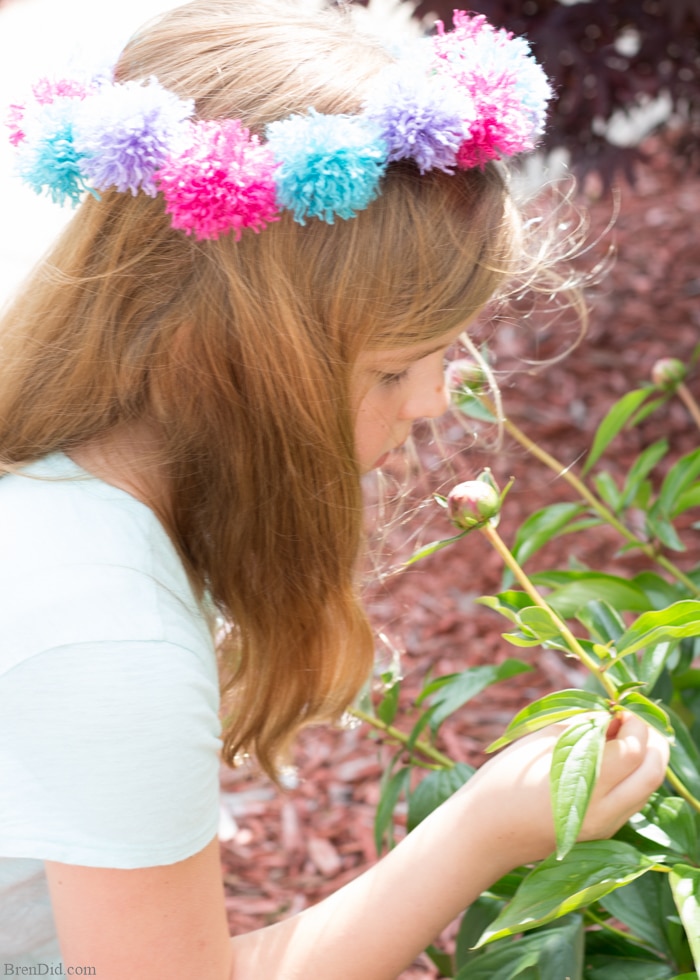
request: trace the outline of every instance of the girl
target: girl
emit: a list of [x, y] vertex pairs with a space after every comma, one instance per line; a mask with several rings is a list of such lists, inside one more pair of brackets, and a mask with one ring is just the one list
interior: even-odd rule
[[[300, 726], [340, 716], [372, 668], [373, 640], [355, 591], [362, 525], [360, 478], [407, 438], [415, 419], [439, 417], [447, 408], [442, 359], [460, 333], [517, 269], [523, 233], [498, 158], [531, 146], [541, 126], [549, 87], [525, 45], [461, 14], [456, 29], [394, 56], [332, 9], [312, 17], [278, 0], [194, 0], [150, 25], [127, 44], [112, 78], [43, 80], [10, 113], [10, 132], [24, 179], [59, 200], [82, 201], [73, 221], [3, 318], [0, 375], [0, 512], [2, 516], [0, 647], [0, 944], [7, 976], [33, 968], [114, 979], [393, 978], [483, 889], [513, 867], [546, 856], [554, 848], [547, 776], [557, 727], [525, 739], [494, 759], [374, 868], [312, 909], [257, 933], [228, 937], [216, 841], [218, 765], [249, 751], [272, 776]], [[662, 737], [630, 718], [609, 741], [584, 836], [607, 837], [641, 806], [663, 777], [668, 752]]]

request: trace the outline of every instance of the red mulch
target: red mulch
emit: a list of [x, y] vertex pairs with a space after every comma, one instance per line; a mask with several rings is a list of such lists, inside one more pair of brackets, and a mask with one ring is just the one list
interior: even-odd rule
[[[586, 338], [568, 358], [544, 370], [529, 374], [522, 358], [551, 355], [558, 341], [551, 333], [536, 342], [528, 331], [506, 324], [491, 337], [507, 413], [535, 441], [568, 465], [577, 463], [590, 445], [592, 434], [611, 403], [649, 378], [651, 366], [662, 355], [688, 360], [700, 337], [700, 242], [696, 232], [700, 208], [700, 179], [684, 171], [660, 142], [649, 144], [651, 158], [634, 189], [623, 187], [613, 231], [591, 251], [592, 262], [615, 242], [616, 262], [595, 290], [590, 326]], [[233, 933], [257, 928], [307, 907], [350, 880], [375, 860], [372, 826], [381, 772], [381, 748], [364, 727], [352, 730], [313, 729], [298, 743], [298, 787], [283, 794], [251, 770], [226, 771], [222, 777], [225, 807], [236, 823], [222, 849], [230, 925]], [[442, 674], [520, 654], [501, 638], [505, 622], [473, 601], [476, 596], [499, 590], [501, 563], [480, 535], [476, 535], [372, 587], [367, 600], [374, 624], [403, 652], [403, 704], [409, 705], [428, 673]], [[456, 760], [479, 764], [488, 745], [522, 704], [546, 692], [577, 683], [576, 669], [550, 652], [537, 651], [531, 655], [534, 671], [488, 690], [460, 711], [443, 731], [440, 747]], [[523, 518], [549, 502], [574, 499], [567, 485], [509, 441], [496, 455], [477, 446], [453, 455], [455, 438], [470, 446], [454, 423], [447, 433], [451, 457], [447, 484], [473, 477], [488, 464], [502, 485], [513, 474], [517, 480], [508, 498], [500, 530], [507, 542]], [[676, 401], [664, 412], [618, 440], [606, 466], [619, 477], [627, 470], [640, 448], [665, 435], [677, 455], [697, 447], [698, 435], [682, 405]], [[545, 567], [574, 558], [595, 568], [608, 567], [618, 542], [614, 533], [596, 532], [568, 537], [546, 549], [540, 560]], [[430, 502], [418, 507], [415, 518], [389, 535], [390, 546], [417, 532], [424, 542], [450, 534], [440, 509]], [[438, 474], [440, 454], [427, 430], [417, 435], [423, 471], [415, 501], [426, 500], [446, 474]], [[597, 199], [587, 187], [593, 239], [608, 225], [613, 207], [611, 197]], [[400, 975], [403, 980], [439, 976], [423, 957]], [[638, 559], [628, 556], [617, 560], [616, 574], [634, 574]], [[700, 560], [698, 549], [679, 558], [688, 567]], [[699, 398], [698, 371], [688, 384]]]

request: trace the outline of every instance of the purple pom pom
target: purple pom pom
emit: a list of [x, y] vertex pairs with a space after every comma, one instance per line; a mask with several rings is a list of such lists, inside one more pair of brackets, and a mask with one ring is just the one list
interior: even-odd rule
[[120, 192], [130, 191], [134, 196], [141, 190], [153, 197], [157, 192], [153, 174], [165, 161], [174, 144], [187, 133], [186, 121], [194, 111], [193, 100], [182, 100], [162, 87], [154, 78], [145, 85], [133, 81], [103, 86], [98, 93], [81, 105], [74, 126], [75, 147], [84, 155], [83, 170], [85, 175], [100, 191], [113, 187]]
[[409, 158], [415, 162], [421, 173], [437, 168], [451, 174], [457, 162], [457, 152], [466, 134], [465, 120], [472, 116], [471, 102], [467, 99], [458, 100], [455, 93], [445, 86], [416, 76], [415, 70], [392, 66], [381, 74], [376, 94], [370, 97], [364, 107], [365, 114], [377, 125], [389, 149], [388, 160], [393, 161]]

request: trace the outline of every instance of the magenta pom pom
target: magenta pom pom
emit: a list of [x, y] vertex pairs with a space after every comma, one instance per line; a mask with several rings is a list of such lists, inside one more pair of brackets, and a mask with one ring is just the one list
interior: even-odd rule
[[195, 236], [198, 240], [218, 238], [221, 234], [232, 230], [238, 241], [244, 228], [251, 228], [257, 232], [279, 217], [276, 204], [274, 173], [277, 165], [269, 151], [237, 120], [224, 120], [217, 122], [200, 122], [191, 126], [192, 140], [185, 149], [170, 158], [156, 174], [156, 181], [165, 198], [167, 213], [172, 214], [172, 226]]

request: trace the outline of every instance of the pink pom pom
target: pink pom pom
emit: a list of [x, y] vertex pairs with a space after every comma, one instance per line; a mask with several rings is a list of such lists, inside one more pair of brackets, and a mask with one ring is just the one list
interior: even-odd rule
[[9, 106], [5, 124], [10, 130], [10, 142], [13, 146], [17, 146], [27, 138], [21, 127], [24, 117], [25, 106], [14, 104]]
[[42, 105], [51, 104], [58, 98], [63, 97], [84, 99], [89, 90], [82, 84], [70, 79], [60, 79], [53, 82], [44, 76], [32, 86], [32, 91], [37, 102]]
[[156, 174], [157, 184], [165, 199], [167, 213], [172, 214], [172, 226], [194, 236], [199, 240], [216, 238], [231, 230], [239, 241], [243, 228], [251, 228], [258, 233], [268, 223], [279, 219], [275, 193], [274, 173], [277, 166], [271, 152], [237, 120], [203, 121], [192, 125], [190, 142], [181, 152], [174, 154]]

